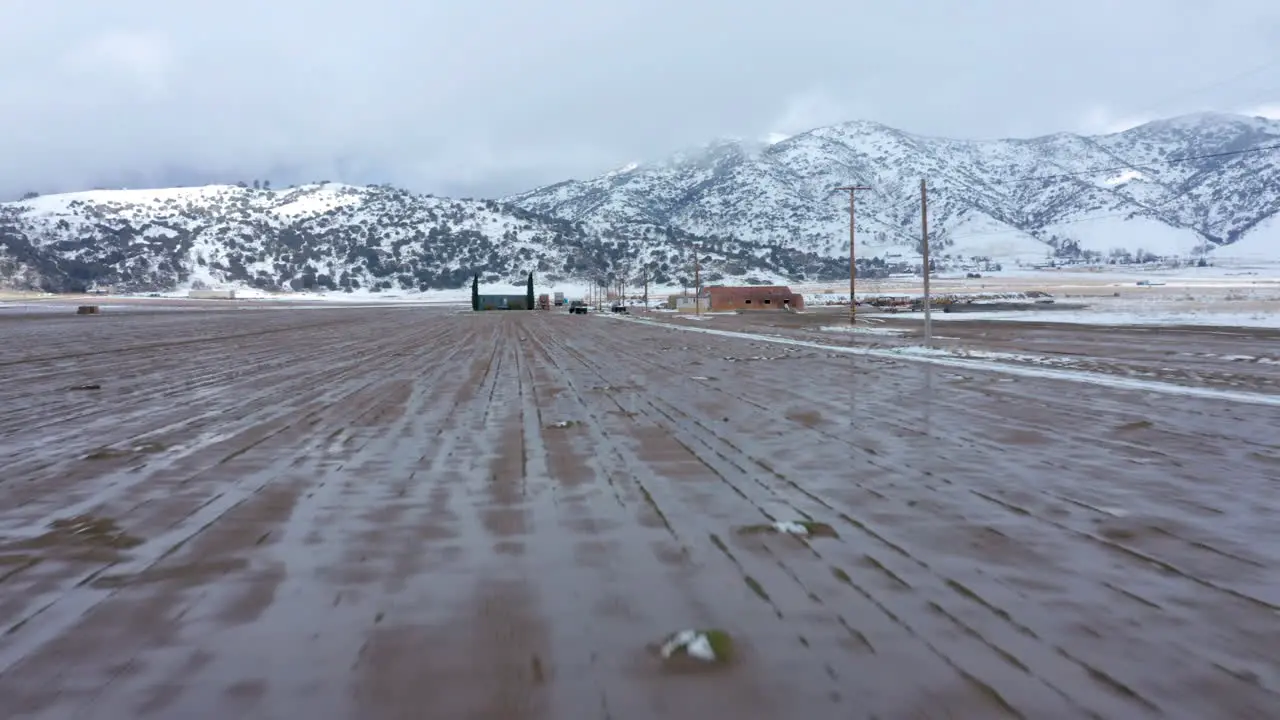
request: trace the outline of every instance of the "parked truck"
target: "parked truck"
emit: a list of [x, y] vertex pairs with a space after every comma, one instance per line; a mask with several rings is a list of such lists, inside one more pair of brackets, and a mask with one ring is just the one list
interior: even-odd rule
[[559, 307], [565, 305], [565, 297], [563, 292], [555, 292], [553, 298], [554, 296], [554, 306]]
[[537, 301], [537, 308], [540, 310], [550, 310], [550, 304], [549, 295], [545, 294], [539, 294]]

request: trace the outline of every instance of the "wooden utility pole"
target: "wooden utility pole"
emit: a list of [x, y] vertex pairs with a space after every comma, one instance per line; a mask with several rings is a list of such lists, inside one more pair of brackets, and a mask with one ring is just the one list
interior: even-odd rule
[[695, 276], [694, 280], [695, 288], [695, 314], [700, 316], [701, 303], [700, 300], [701, 295], [700, 272], [700, 261], [698, 249], [695, 242], [694, 247], [694, 268]]
[[649, 283], [647, 263], [643, 268], [642, 272], [643, 276], [643, 302], [645, 310], [649, 309], [648, 288]]
[[926, 180], [922, 178], [920, 183], [921, 195], [922, 251], [924, 310], [924, 322], [925, 342], [926, 346], [931, 346], [931, 305], [930, 282], [930, 259], [927, 214], [927, 189]]
[[849, 319], [850, 325], [854, 325], [856, 318], [856, 286], [855, 225], [855, 195], [856, 191], [868, 190], [873, 189], [868, 186], [845, 186], [834, 189], [838, 191], [847, 191], [849, 195], [849, 222], [850, 244], [850, 304]]

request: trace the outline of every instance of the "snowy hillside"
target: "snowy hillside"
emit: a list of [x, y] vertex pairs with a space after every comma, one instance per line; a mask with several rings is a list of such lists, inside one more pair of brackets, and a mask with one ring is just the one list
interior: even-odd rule
[[[1101, 259], [1120, 254], [1189, 257], [1241, 242], [1264, 256], [1280, 261], [1280, 237], [1254, 238], [1255, 230], [1280, 210], [1280, 151], [1238, 152], [1280, 144], [1280, 121], [1223, 114], [1199, 114], [1153, 122], [1118, 134], [1090, 137], [1062, 133], [1026, 140], [967, 141], [918, 136], [866, 121], [816, 129], [772, 144], [724, 141], [653, 164], [633, 166], [591, 180], [562, 182], [505, 199], [527, 210], [601, 226], [621, 227], [633, 222], [669, 226], [700, 235], [714, 235], [848, 257], [847, 195], [831, 192], [837, 186], [858, 183], [874, 188], [858, 195], [857, 227], [860, 255], [915, 255], [920, 235], [919, 180], [926, 177], [929, 185], [931, 245], [936, 256], [997, 258], [1002, 261], [1042, 262], [1049, 256]], [[1240, 153], [1188, 161], [1179, 159], [1219, 153]]]
[[865, 121], [817, 129], [775, 142], [719, 141], [660, 163], [631, 165], [586, 182], [569, 181], [499, 200], [444, 200], [386, 186], [360, 187], [323, 183], [281, 190], [239, 186], [79, 192], [0, 204], [0, 286], [68, 291], [108, 286], [123, 290], [168, 290], [199, 285], [241, 285], [265, 289], [346, 288], [378, 291], [460, 288], [477, 272], [488, 282], [518, 281], [530, 270], [549, 281], [612, 282], [623, 277], [637, 283], [643, 268], [656, 285], [692, 284], [695, 246], [704, 282], [806, 282], [848, 277], [847, 197], [831, 189], [854, 182], [874, 188], [858, 195], [859, 273], [868, 276], [918, 268], [919, 178], [929, 179], [931, 245], [939, 266], [1036, 264], [1052, 257], [1097, 260], [1169, 256], [1271, 262], [1280, 260], [1280, 149], [1280, 121], [1219, 114], [1199, 114], [1150, 123], [1118, 134], [1095, 137], [1060, 134], [1025, 140], [969, 141], [921, 137]]
[[[551, 282], [559, 278], [610, 281], [617, 277], [636, 277], [645, 258], [653, 282], [677, 284], [692, 278], [691, 238], [685, 233], [635, 223], [619, 229], [586, 227], [560, 219], [541, 217], [494, 201], [454, 200], [419, 195], [388, 187], [358, 187], [325, 183], [281, 190], [226, 186], [148, 190], [104, 190], [39, 197], [0, 205], [0, 286], [64, 291], [109, 286], [123, 290], [165, 290], [202, 285], [241, 285], [265, 289], [344, 288], [375, 290], [462, 288], [476, 271], [488, 282], [520, 281], [530, 269]], [[745, 243], [702, 242], [704, 273], [712, 277], [729, 272], [739, 277], [818, 279], [847, 272], [847, 265], [795, 253], [778, 255]]]

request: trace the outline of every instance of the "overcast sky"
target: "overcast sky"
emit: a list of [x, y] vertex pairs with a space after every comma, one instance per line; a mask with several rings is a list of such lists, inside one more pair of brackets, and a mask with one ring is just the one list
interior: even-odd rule
[[1113, 130], [1143, 119], [1205, 109], [1252, 112], [1280, 103], [1280, 3], [1275, 0], [907, 0], [901, 2], [838, 0], [290, 0], [0, 0], [0, 197], [113, 184], [183, 184], [269, 177], [278, 184], [321, 179], [394, 184], [444, 195], [494, 196], [572, 177], [588, 177], [636, 160], [652, 160], [720, 136], [763, 137], [853, 119], [869, 119], [923, 134], [979, 138]]

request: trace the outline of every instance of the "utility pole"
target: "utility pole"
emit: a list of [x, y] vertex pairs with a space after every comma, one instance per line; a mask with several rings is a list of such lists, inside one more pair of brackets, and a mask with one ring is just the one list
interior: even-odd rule
[[851, 326], [855, 324], [856, 318], [856, 291], [855, 220], [855, 191], [871, 190], [870, 186], [842, 186], [834, 189], [838, 191], [847, 191], [849, 195], [849, 222], [850, 244], [850, 302], [849, 321]]
[[643, 301], [644, 307], [647, 311], [649, 307], [648, 290], [649, 281], [648, 276], [648, 269], [647, 264], [642, 268], [643, 278]]
[[698, 250], [696, 244], [694, 246], [694, 260], [695, 282], [695, 314], [700, 316], [701, 302], [700, 303], [701, 294], [700, 271], [700, 260]]
[[930, 282], [930, 259], [927, 214], [927, 189], [926, 180], [922, 178], [920, 184], [921, 196], [922, 248], [923, 279], [925, 346], [931, 346], [931, 305]]

